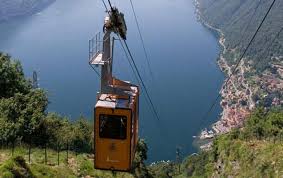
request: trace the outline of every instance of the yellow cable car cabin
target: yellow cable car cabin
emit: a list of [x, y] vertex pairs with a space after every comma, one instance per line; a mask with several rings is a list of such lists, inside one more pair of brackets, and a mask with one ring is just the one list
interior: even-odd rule
[[138, 139], [138, 87], [131, 87], [133, 96], [127, 98], [116, 95], [106, 94], [101, 94], [95, 107], [95, 154], [95, 168], [117, 170], [127, 171], [131, 169], [131, 167], [135, 154], [135, 150]]
[[125, 22], [123, 14], [118, 11], [119, 10], [115, 8], [108, 12], [109, 16], [106, 17], [104, 23], [104, 35], [102, 41], [99, 34], [89, 41], [89, 63], [94, 70], [96, 66], [101, 66], [101, 89], [97, 96], [97, 102], [94, 109], [95, 131], [95, 168], [100, 169], [127, 171], [131, 169], [133, 160], [135, 155], [135, 151], [138, 139], [138, 124], [139, 102], [139, 90], [138, 86], [132, 84], [115, 78], [112, 75], [113, 53], [115, 39], [112, 37], [112, 45], [111, 42], [111, 33], [114, 32], [120, 37], [124, 39], [126, 38], [126, 32], [127, 28]]

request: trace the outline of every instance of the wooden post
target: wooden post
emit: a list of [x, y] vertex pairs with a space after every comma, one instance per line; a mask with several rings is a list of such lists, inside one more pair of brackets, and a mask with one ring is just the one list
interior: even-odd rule
[[47, 164], [47, 146], [45, 142], [45, 164]]
[[12, 158], [14, 156], [14, 152], [15, 140], [13, 140], [12, 145]]
[[178, 145], [176, 148], [176, 163], [178, 167], [177, 170], [178, 168], [178, 172], [180, 175], [180, 162], [181, 156], [180, 158], [181, 150], [181, 149]]
[[68, 163], [68, 156], [69, 144], [68, 139], [67, 141], [67, 165]]
[[77, 156], [78, 152], [77, 154], [78, 148], [77, 144], [75, 144], [75, 153], [77, 158]]
[[59, 158], [59, 153], [60, 155], [59, 151], [60, 153], [59, 143], [57, 143], [57, 161], [59, 166], [59, 161], [60, 163]]
[[28, 151], [29, 153], [28, 152], [29, 156], [29, 163], [31, 163], [31, 140], [32, 140], [30, 135], [29, 149]]

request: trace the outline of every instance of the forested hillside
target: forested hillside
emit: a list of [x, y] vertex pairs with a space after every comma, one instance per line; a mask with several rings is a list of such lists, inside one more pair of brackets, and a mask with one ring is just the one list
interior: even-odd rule
[[[221, 30], [225, 36], [225, 44], [230, 52], [230, 56], [239, 55], [247, 45], [253, 34], [256, 30], [272, 2], [271, 0], [199, 0], [199, 7], [201, 18], [209, 24]], [[272, 56], [274, 61], [278, 57], [283, 56], [283, 34], [282, 32], [274, 42], [272, 40], [281, 29], [283, 22], [283, 1], [276, 1], [271, 11], [247, 54], [247, 58], [252, 61], [251, 64], [256, 70], [261, 71], [270, 65], [271, 58]], [[227, 57], [230, 62], [234, 62], [233, 58]], [[234, 50], [239, 54], [231, 54]], [[261, 60], [257, 65], [257, 61]], [[228, 52], [227, 56], [229, 56]]]
[[38, 12], [45, 7], [49, 5], [56, 0], [0, 0], [0, 22], [4, 20], [9, 20], [7, 19], [19, 16], [30, 15], [36, 12]]

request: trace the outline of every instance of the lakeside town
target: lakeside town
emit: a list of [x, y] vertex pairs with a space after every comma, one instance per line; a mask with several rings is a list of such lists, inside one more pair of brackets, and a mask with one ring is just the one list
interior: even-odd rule
[[[221, 99], [220, 104], [223, 110], [219, 117], [220, 119], [212, 125], [210, 129], [206, 128], [202, 130], [199, 136], [199, 139], [204, 140], [208, 140], [209, 142], [200, 146], [200, 149], [205, 150], [209, 149], [212, 145], [212, 140], [216, 135], [220, 135], [228, 132], [232, 129], [242, 127], [245, 120], [250, 114], [253, 109], [258, 105], [260, 101], [265, 101], [264, 105], [268, 105], [265, 107], [275, 106], [279, 106], [283, 104], [283, 98], [280, 98], [283, 92], [283, 56], [273, 57], [270, 61], [270, 68], [261, 74], [257, 74], [252, 70], [250, 59], [244, 59], [239, 65], [237, 71], [232, 75], [235, 65], [236, 64], [229, 65], [225, 57], [227, 53], [231, 54], [236, 52], [236, 49], [227, 49], [225, 45], [225, 36], [221, 30], [213, 27], [202, 19], [198, 8], [199, 2], [195, 0], [196, 12], [198, 20], [205, 26], [210, 29], [217, 32], [219, 36], [219, 43], [222, 49], [222, 51], [217, 62], [220, 68], [225, 74], [226, 78], [220, 91]], [[245, 75], [252, 72], [252, 75]], [[229, 56], [235, 56], [234, 54]], [[237, 61], [235, 57], [234, 61]]]

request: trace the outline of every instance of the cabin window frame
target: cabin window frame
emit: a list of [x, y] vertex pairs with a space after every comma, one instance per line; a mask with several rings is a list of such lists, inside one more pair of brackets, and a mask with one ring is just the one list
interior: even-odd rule
[[[125, 140], [127, 139], [128, 125], [128, 120], [127, 116], [123, 115], [119, 115], [105, 114], [99, 114], [99, 133], [99, 137], [105, 139]], [[108, 120], [109, 118], [113, 119], [117, 119], [116, 120], [114, 124], [115, 127], [114, 130], [122, 131], [125, 134], [114, 134], [118, 132], [117, 131], [115, 132], [111, 131], [110, 132], [111, 128], [105, 128], [109, 130], [100, 130], [104, 128], [101, 128], [103, 123], [102, 118], [104, 116], [108, 116]], [[116, 121], [121, 118], [120, 123], [121, 125], [117, 125], [118, 122]], [[121, 121], [122, 119], [123, 121], [124, 127], [123, 129]], [[105, 133], [102, 132], [105, 131]], [[105, 122], [104, 124], [106, 124]], [[119, 127], [121, 128], [118, 128]]]

